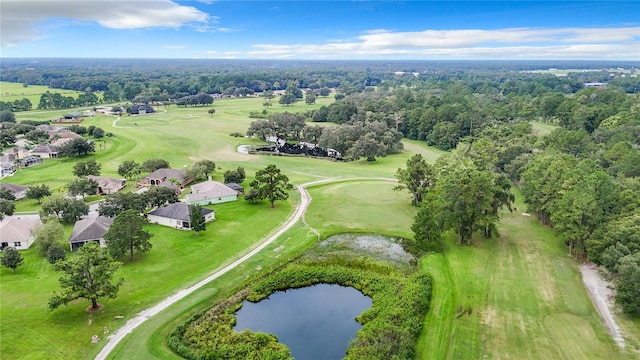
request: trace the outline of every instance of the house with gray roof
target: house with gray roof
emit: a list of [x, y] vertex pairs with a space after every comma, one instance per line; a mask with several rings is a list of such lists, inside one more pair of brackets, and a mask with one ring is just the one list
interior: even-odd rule
[[225, 185], [230, 188], [234, 190], [239, 194], [243, 194], [244, 192], [244, 187], [241, 185], [237, 183], [226, 183]]
[[0, 222], [0, 232], [1, 236], [0, 245], [0, 249], [3, 249], [9, 246], [16, 248], [18, 250], [26, 250], [32, 245], [35, 240], [33, 234], [33, 230], [42, 224], [41, 219], [7, 217]]
[[75, 111], [77, 112], [73, 112], [66, 114], [65, 114], [61, 117], [52, 121], [55, 123], [79, 123], [83, 121], [83, 116], [81, 112]]
[[191, 186], [191, 194], [186, 195], [185, 200], [186, 204], [194, 204], [205, 205], [236, 201], [238, 196], [238, 192], [222, 183], [210, 180], [197, 184]]
[[21, 185], [17, 184], [5, 183], [0, 183], [0, 188], [6, 189], [9, 190], [16, 200], [18, 200], [22, 199], [26, 197], [26, 191], [28, 190], [28, 186]]
[[[186, 170], [180, 170], [168, 168], [163, 168], [157, 170], [142, 178], [138, 184], [138, 187], [155, 186], [163, 186], [180, 189], [193, 180], [186, 177]], [[176, 181], [177, 185], [172, 183], [172, 181]]]
[[126, 186], [126, 179], [119, 179], [99, 176], [89, 175], [88, 174], [87, 178], [94, 181], [98, 184], [97, 195], [104, 195], [113, 194], [117, 192]]
[[[191, 230], [190, 221], [190, 207], [187, 203], [177, 202], [151, 211], [147, 215], [149, 222], [166, 226], [178, 229], [187, 230]], [[215, 220], [214, 211], [206, 208], [202, 208], [202, 214], [205, 219], [205, 223]]]
[[75, 223], [69, 241], [71, 251], [75, 251], [87, 243], [92, 242], [97, 242], [101, 247], [105, 248], [106, 244], [104, 237], [113, 222], [113, 218], [105, 217], [93, 217], [79, 220]]
[[4, 154], [0, 157], [0, 178], [11, 175], [15, 172], [17, 167], [17, 163], [19, 160], [19, 154], [20, 150], [16, 147], [4, 150]]
[[51, 145], [42, 145], [31, 151], [31, 155], [40, 156], [38, 157], [45, 158], [56, 158], [58, 157], [59, 149], [57, 146]]

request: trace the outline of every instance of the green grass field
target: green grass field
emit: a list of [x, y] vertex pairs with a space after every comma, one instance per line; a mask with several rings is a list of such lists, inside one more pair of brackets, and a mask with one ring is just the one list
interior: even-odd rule
[[[420, 266], [435, 277], [433, 305], [427, 318], [418, 349], [422, 359], [519, 358], [612, 359], [631, 357], [630, 350], [621, 353], [614, 345], [584, 290], [576, 265], [552, 231], [517, 212], [506, 215], [500, 226], [501, 238], [485, 240], [478, 237], [470, 248], [449, 243], [444, 254], [430, 255], [421, 260]], [[282, 223], [300, 198], [295, 192], [288, 203], [279, 202], [273, 210], [266, 203], [251, 205], [242, 201], [214, 206], [217, 218], [200, 236], [151, 224], [153, 250], [132, 262], [126, 261], [121, 272], [126, 281], [117, 299], [102, 299], [105, 309], [90, 315], [83, 310], [87, 303], [80, 301], [52, 312], [47, 312], [47, 299], [57, 287], [57, 278], [46, 261], [37, 256], [37, 245], [22, 253], [26, 263], [14, 273], [3, 267], [0, 271], [0, 358], [5, 359], [90, 359], [99, 351], [101, 344], [90, 344], [91, 335], [101, 335], [104, 325], [113, 331], [142, 310], [201, 279], [247, 252]], [[275, 164], [289, 177], [294, 185], [314, 180], [362, 178], [391, 178], [412, 154], [419, 153], [432, 162], [443, 153], [416, 141], [404, 141], [405, 151], [373, 162], [360, 161], [345, 163], [306, 158], [244, 155], [234, 151], [238, 145], [256, 143], [254, 139], [229, 136], [233, 132], [244, 133], [251, 122], [249, 111], [262, 111], [262, 98], [216, 100], [214, 116], [207, 114], [208, 107], [182, 108], [171, 106], [153, 115], [124, 117], [113, 127], [114, 116], [100, 116], [86, 119], [82, 126], [96, 125], [116, 135], [95, 148], [97, 152], [89, 157], [101, 162], [103, 175], [116, 176], [117, 166], [124, 160], [142, 161], [154, 157], [165, 158], [176, 169], [202, 159], [211, 159], [221, 167], [214, 175], [214, 180], [221, 180], [223, 171], [243, 165], [249, 177], [269, 164]], [[323, 237], [342, 232], [361, 232], [408, 236], [416, 209], [411, 207], [408, 193], [392, 191], [393, 183], [383, 180], [353, 180], [315, 186], [309, 189], [313, 200], [305, 218]], [[259, 273], [277, 266], [315, 243], [317, 236], [302, 224], [298, 224], [255, 257], [146, 322], [126, 338], [112, 354], [113, 359], [175, 359], [164, 343], [167, 333], [182, 319], [224, 297]], [[57, 191], [72, 179], [71, 168], [76, 160], [58, 159], [22, 171], [2, 182], [33, 184], [45, 182]], [[639, 349], [640, 329], [638, 321], [618, 316], [631, 349]], [[332, 98], [320, 98], [317, 105], [298, 104], [291, 107], [273, 106], [269, 111], [301, 111], [329, 103]], [[17, 114], [18, 119], [48, 119], [51, 113], [35, 112]], [[36, 203], [17, 202], [23, 211], [36, 209]], [[458, 318], [458, 305], [472, 313]]]
[[[8, 101], [21, 100], [25, 98], [29, 99], [34, 109], [36, 109], [40, 101], [41, 95], [48, 91], [52, 93], [59, 93], [64, 96], [72, 96], [75, 100], [80, 92], [71, 90], [57, 89], [52, 89], [47, 86], [35, 85], [30, 85], [24, 88], [23, 84], [7, 82], [0, 82], [0, 100], [6, 102]], [[99, 93], [97, 93], [98, 97], [102, 97]], [[64, 111], [63, 109], [58, 111]]]
[[[631, 359], [639, 355], [632, 350], [621, 352], [610, 337], [585, 290], [576, 263], [550, 229], [539, 224], [535, 218], [522, 216], [520, 212], [505, 215], [499, 229], [501, 234], [499, 239], [476, 238], [470, 247], [456, 245], [454, 239], [450, 239], [444, 254], [432, 254], [422, 259], [421, 264], [424, 271], [433, 274], [435, 282], [431, 311], [425, 320], [425, 329], [419, 342], [419, 350], [422, 359], [465, 359], [469, 358], [516, 359]], [[629, 339], [637, 339], [637, 328], [629, 327]], [[524, 208], [524, 204], [519, 203], [518, 208]]]
[[555, 125], [539, 122], [535, 121], [531, 123], [534, 131], [537, 135], [542, 136], [546, 135], [559, 127]]

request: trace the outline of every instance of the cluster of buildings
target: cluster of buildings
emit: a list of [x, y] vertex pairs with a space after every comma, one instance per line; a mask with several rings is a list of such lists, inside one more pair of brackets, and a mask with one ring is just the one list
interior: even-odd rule
[[[184, 197], [181, 201], [156, 208], [146, 214], [149, 222], [170, 227], [176, 229], [191, 230], [190, 218], [191, 204], [207, 205], [223, 203], [237, 200], [244, 190], [242, 186], [234, 183], [226, 184], [214, 181], [209, 178], [208, 180], [191, 186], [191, 192]], [[34, 241], [33, 230], [42, 224], [41, 220], [30, 218], [8, 217], [0, 222], [0, 230], [1, 238], [0, 248], [11, 246], [21, 250], [28, 249]], [[104, 237], [113, 222], [113, 218], [97, 216], [84, 218], [76, 222], [68, 241], [71, 250], [74, 251], [89, 242], [97, 242], [101, 247], [106, 247]], [[142, 192], [153, 186], [158, 186], [171, 188], [180, 194], [191, 181], [186, 176], [186, 171], [166, 168], [157, 170], [142, 178], [137, 185]], [[125, 179], [119, 179], [97, 176], [87, 176], [99, 184], [98, 194], [112, 194], [124, 188], [126, 184]], [[1, 183], [0, 187], [8, 188], [17, 199], [24, 198], [28, 187], [20, 185]], [[214, 210], [202, 208], [202, 215], [207, 223], [216, 219]]]
[[22, 167], [29, 167], [44, 163], [42, 159], [51, 158], [58, 158], [60, 149], [66, 144], [74, 139], [82, 138], [82, 136], [73, 132], [62, 126], [42, 125], [38, 125], [35, 129], [44, 131], [49, 135], [49, 139], [47, 143], [41, 144], [35, 146], [27, 140], [23, 139], [16, 141], [15, 146], [4, 151], [4, 153], [0, 158], [0, 178], [12, 175]]

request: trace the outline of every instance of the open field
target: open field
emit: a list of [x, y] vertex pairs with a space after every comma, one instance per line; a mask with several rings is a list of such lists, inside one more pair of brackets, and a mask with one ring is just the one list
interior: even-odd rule
[[[435, 283], [431, 310], [424, 323], [425, 328], [418, 346], [422, 359], [457, 359], [478, 358], [503, 359], [637, 359], [637, 346], [627, 346], [626, 353], [617, 347], [594, 308], [583, 285], [576, 262], [568, 256], [565, 248], [551, 230], [541, 225], [535, 218], [523, 216], [517, 211], [512, 214], [506, 214], [499, 228], [501, 236], [497, 239], [476, 238], [470, 247], [456, 245], [454, 239], [449, 239], [444, 254], [431, 254], [421, 260], [423, 270], [434, 275]], [[638, 339], [637, 327], [626, 327], [629, 339]], [[519, 202], [516, 207], [523, 209], [525, 205]]]
[[534, 131], [538, 136], [542, 136], [546, 135], [559, 127], [555, 125], [539, 122], [531, 122]]
[[[506, 215], [500, 226], [501, 238], [488, 240], [477, 238], [471, 247], [461, 247], [449, 242], [445, 253], [429, 255], [420, 262], [424, 271], [433, 274], [435, 282], [432, 310], [425, 320], [425, 326], [418, 349], [423, 359], [502, 358], [614, 359], [632, 357], [616, 348], [584, 290], [576, 264], [553, 233], [533, 219], [517, 213]], [[13, 274], [4, 267], [0, 270], [0, 354], [3, 359], [93, 358], [102, 344], [90, 344], [90, 337], [95, 334], [101, 336], [104, 325], [114, 331], [139, 312], [181, 289], [193, 284], [247, 252], [282, 223], [299, 199], [297, 191], [287, 203], [278, 202], [273, 210], [265, 203], [250, 205], [242, 201], [214, 206], [217, 220], [197, 237], [192, 233], [151, 225], [153, 250], [132, 262], [126, 261], [121, 272], [126, 281], [117, 299], [102, 299], [105, 309], [91, 315], [83, 311], [87, 303], [80, 301], [52, 312], [47, 312], [47, 299], [57, 287], [57, 278], [46, 261], [37, 256], [37, 245], [22, 253], [26, 263]], [[237, 145], [256, 143], [254, 139], [229, 136], [233, 132], [244, 133], [250, 124], [249, 111], [262, 111], [262, 98], [216, 100], [214, 116], [207, 114], [208, 107], [180, 108], [171, 106], [155, 115], [124, 117], [113, 127], [114, 116], [99, 116], [87, 119], [82, 126], [96, 125], [115, 135], [96, 147], [96, 154], [89, 156], [102, 164], [102, 175], [116, 176], [117, 166], [124, 160], [142, 161], [154, 157], [165, 158], [176, 169], [202, 159], [211, 159], [221, 168], [214, 175], [214, 180], [221, 180], [223, 171], [245, 166], [249, 180], [257, 170], [274, 163], [296, 184], [321, 179], [391, 178], [412, 154], [420, 153], [431, 162], [444, 153], [419, 142], [404, 140], [405, 150], [401, 153], [371, 162], [361, 161], [346, 163], [296, 157], [253, 156], [236, 153]], [[389, 181], [355, 180], [315, 186], [309, 189], [313, 199], [305, 220], [324, 237], [338, 232], [367, 232], [411, 237], [410, 227], [416, 209], [411, 207], [408, 193], [391, 191], [393, 184]], [[299, 223], [257, 256], [146, 322], [120, 344], [110, 358], [175, 359], [164, 342], [169, 331], [182, 319], [231, 293], [257, 273], [267, 270], [296, 255], [315, 243], [317, 236]], [[44, 165], [26, 169], [2, 181], [29, 184], [45, 182], [57, 190], [71, 180], [74, 160], [46, 160]], [[619, 316], [630, 349], [639, 348], [640, 328], [639, 322]], [[271, 112], [310, 109], [330, 102], [332, 98], [319, 98], [319, 105], [273, 106]], [[52, 112], [17, 113], [18, 119], [51, 119]], [[472, 313], [457, 318], [459, 305]], [[36, 203], [18, 206], [26, 210], [34, 208]]]
[[[71, 90], [57, 89], [52, 89], [47, 86], [35, 85], [30, 85], [24, 88], [23, 84], [7, 82], [0, 82], [0, 100], [6, 102], [8, 101], [21, 100], [25, 98], [29, 99], [34, 109], [36, 109], [40, 101], [41, 95], [48, 91], [52, 93], [59, 93], [64, 96], [70, 96], [76, 99], [80, 92]], [[98, 97], [101, 97], [98, 92]], [[58, 110], [63, 112], [65, 110]]]

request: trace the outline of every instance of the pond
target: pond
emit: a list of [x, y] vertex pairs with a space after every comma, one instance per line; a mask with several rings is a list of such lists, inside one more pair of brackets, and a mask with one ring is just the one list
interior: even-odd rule
[[256, 332], [263, 332], [276, 335], [279, 341], [290, 348], [292, 357], [298, 360], [312, 359], [317, 360], [331, 360], [342, 359], [345, 355], [349, 343], [361, 326], [355, 319], [361, 312], [371, 307], [372, 303], [370, 298], [353, 288], [336, 285], [318, 284], [318, 285], [273, 293], [267, 298], [257, 303], [244, 301], [242, 307], [237, 313], [237, 323], [234, 330], [239, 331], [246, 329]]

